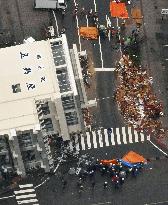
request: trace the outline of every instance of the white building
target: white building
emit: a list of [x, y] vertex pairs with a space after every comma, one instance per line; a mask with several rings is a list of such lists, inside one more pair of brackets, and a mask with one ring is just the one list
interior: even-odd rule
[[49, 39], [45, 41], [37, 41], [0, 49], [1, 68], [0, 83], [0, 136], [8, 140], [12, 154], [12, 159], [14, 162], [14, 166], [18, 173], [24, 175], [26, 170], [37, 165], [48, 171], [53, 167], [53, 162], [47, 136], [56, 134], [63, 137], [63, 140], [70, 140], [70, 136], [72, 133], [81, 132], [84, 128], [84, 123], [81, 111], [81, 107], [96, 105], [88, 102], [84, 87], [76, 45], [73, 45], [73, 49], [69, 50], [67, 43], [66, 36], [62, 34], [62, 37], [55, 39]]

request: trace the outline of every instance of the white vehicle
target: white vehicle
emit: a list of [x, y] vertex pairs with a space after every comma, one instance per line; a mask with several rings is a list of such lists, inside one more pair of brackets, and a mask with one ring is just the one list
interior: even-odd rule
[[65, 10], [67, 6], [65, 2], [65, 0], [34, 0], [34, 8], [37, 9], [56, 9]]

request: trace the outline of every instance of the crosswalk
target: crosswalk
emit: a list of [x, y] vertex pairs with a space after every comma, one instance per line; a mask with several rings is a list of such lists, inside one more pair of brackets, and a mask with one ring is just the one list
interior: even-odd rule
[[19, 190], [15, 191], [14, 192], [17, 202], [18, 205], [26, 204], [29, 205], [39, 205], [38, 200], [36, 195], [35, 190], [33, 186], [33, 184], [26, 184], [24, 185], [19, 185]]
[[111, 146], [126, 144], [131, 143], [131, 144], [134, 143], [143, 142], [149, 140], [150, 140], [150, 136], [148, 136], [141, 132], [142, 133], [137, 132], [136, 130], [131, 127], [122, 127], [120, 128], [111, 128], [111, 132], [109, 133], [107, 129], [104, 129], [102, 128], [98, 130], [91, 130], [86, 132], [86, 136], [83, 135], [83, 134], [75, 136], [75, 142], [71, 141], [70, 144], [72, 145], [70, 145], [72, 149], [75, 148], [77, 152], [78, 151], [85, 150], [95, 148], [99, 148]]

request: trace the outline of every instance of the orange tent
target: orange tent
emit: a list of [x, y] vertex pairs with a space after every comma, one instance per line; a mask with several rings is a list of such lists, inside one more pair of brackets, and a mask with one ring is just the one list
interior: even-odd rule
[[97, 28], [95, 27], [80, 27], [79, 31], [80, 35], [81, 36], [88, 39], [98, 39], [99, 33]]
[[125, 155], [124, 156], [122, 159], [123, 160], [130, 163], [131, 163], [146, 162], [147, 160], [142, 156], [132, 151], [129, 152]]
[[117, 164], [118, 163], [116, 159], [111, 159], [113, 160], [100, 160], [100, 164], [101, 163], [104, 165], [110, 165], [110, 163], [115, 164]]
[[110, 2], [110, 9], [111, 15], [112, 17], [125, 18], [129, 18], [128, 15], [127, 9], [126, 8], [125, 3], [122, 3]]

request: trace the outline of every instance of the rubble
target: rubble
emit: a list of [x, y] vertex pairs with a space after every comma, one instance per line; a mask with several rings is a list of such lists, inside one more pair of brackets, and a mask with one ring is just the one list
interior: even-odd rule
[[134, 62], [130, 59], [129, 55], [123, 55], [118, 64], [117, 65], [117, 76], [119, 83], [117, 88], [115, 97], [120, 111], [129, 127], [132, 126], [138, 131], [141, 132], [145, 132], [150, 135], [150, 134], [154, 134], [158, 138], [163, 137], [165, 131], [162, 126], [160, 119], [164, 114], [163, 111], [163, 104], [158, 100], [156, 96], [153, 92], [152, 86], [153, 80], [141, 66], [135, 66]]

